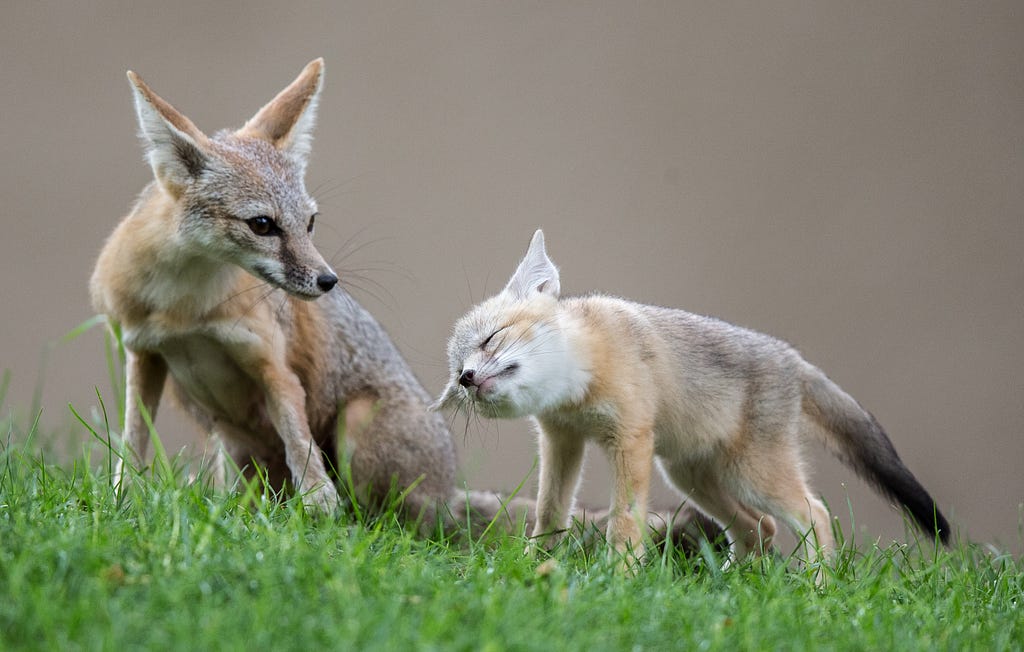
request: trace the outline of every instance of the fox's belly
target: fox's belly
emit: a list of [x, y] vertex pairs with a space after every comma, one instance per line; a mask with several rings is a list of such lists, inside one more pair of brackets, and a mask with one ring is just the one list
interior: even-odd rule
[[705, 402], [698, 406], [674, 405], [660, 413], [655, 425], [655, 454], [670, 465], [682, 461], [705, 460], [719, 453], [743, 434], [743, 420], [739, 401], [727, 402]]
[[217, 342], [203, 336], [195, 336], [165, 341], [160, 351], [167, 363], [170, 374], [184, 396], [207, 414], [211, 421], [256, 433], [263, 430], [272, 429], [267, 417], [263, 390], [249, 375], [245, 373]]

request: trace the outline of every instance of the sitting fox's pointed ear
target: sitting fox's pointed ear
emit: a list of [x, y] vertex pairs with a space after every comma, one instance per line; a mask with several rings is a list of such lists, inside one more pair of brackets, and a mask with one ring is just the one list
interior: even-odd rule
[[528, 251], [506, 286], [504, 291], [510, 294], [517, 300], [527, 299], [534, 293], [542, 293], [557, 298], [560, 292], [559, 271], [548, 257], [545, 250], [543, 230], [538, 229], [533, 236]]
[[157, 95], [133, 71], [128, 71], [127, 75], [133, 89], [140, 134], [146, 144], [146, 156], [153, 170], [155, 178], [172, 194], [179, 195], [181, 191], [206, 166], [208, 159], [208, 139], [190, 120]]
[[324, 61], [320, 58], [308, 63], [295, 80], [253, 116], [238, 132], [242, 135], [261, 138], [270, 142], [304, 171], [312, 146], [312, 133], [315, 122], [317, 105], [322, 85]]

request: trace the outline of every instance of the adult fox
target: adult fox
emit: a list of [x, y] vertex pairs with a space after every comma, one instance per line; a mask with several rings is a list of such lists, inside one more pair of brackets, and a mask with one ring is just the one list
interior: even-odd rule
[[[504, 530], [524, 518], [529, 528], [535, 511], [533, 500], [502, 501], [494, 493], [456, 490], [456, 459], [451, 436], [441, 416], [426, 409], [430, 399], [378, 322], [337, 284], [338, 277], [312, 243], [318, 207], [303, 185], [323, 73], [323, 60], [317, 59], [241, 128], [206, 135], [129, 71], [142, 140], [155, 177], [104, 245], [90, 283], [93, 307], [121, 326], [126, 353], [126, 422], [116, 480], [122, 482], [126, 465], [143, 463], [149, 438], [143, 408], [154, 417], [168, 375], [183, 405], [209, 434], [214, 480], [229, 484], [233, 470], [262, 466], [275, 486], [291, 485], [313, 511], [328, 512], [339, 503], [324, 457], [337, 464], [337, 423], [344, 418], [345, 445], [358, 500], [372, 503], [394, 488], [405, 492], [401, 513], [431, 529], [441, 519], [448, 527], [497, 520]], [[686, 510], [676, 521], [678, 534], [692, 515]]]

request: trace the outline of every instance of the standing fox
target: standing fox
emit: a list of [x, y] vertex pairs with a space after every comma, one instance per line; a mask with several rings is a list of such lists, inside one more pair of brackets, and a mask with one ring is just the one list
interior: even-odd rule
[[829, 516], [822, 502], [809, 492], [800, 449], [804, 439], [819, 439], [880, 491], [902, 504], [921, 529], [948, 544], [950, 527], [927, 492], [903, 464], [881, 426], [858, 403], [783, 341], [714, 319], [599, 295], [560, 299], [559, 272], [547, 256], [542, 231], [536, 231], [526, 255], [502, 292], [478, 305], [456, 323], [448, 348], [451, 378], [436, 407], [466, 407], [488, 418], [511, 418], [532, 415], [539, 427], [540, 469], [535, 536], [547, 534], [555, 541], [565, 524], [576, 492], [585, 440], [595, 440], [609, 456], [613, 472], [613, 494], [607, 534], [616, 551], [642, 551], [639, 523], [645, 519], [650, 476], [655, 458], [670, 481], [725, 528], [737, 557], [759, 552], [773, 539], [776, 517], [827, 554], [834, 546]]
[[317, 59], [240, 129], [207, 136], [133, 74], [129, 72], [142, 140], [155, 177], [104, 246], [90, 282], [93, 306], [122, 328], [127, 357], [124, 449], [116, 473], [119, 482], [127, 465], [143, 461], [149, 436], [143, 410], [154, 416], [168, 374], [182, 403], [212, 438], [214, 480], [224, 484], [234, 469], [252, 469], [252, 461], [264, 466], [276, 487], [290, 483], [313, 511], [328, 512], [338, 504], [338, 492], [328, 475], [323, 452], [336, 464], [336, 424], [343, 418], [353, 480], [362, 501], [382, 497], [390, 488], [411, 489], [404, 499], [404, 513], [429, 525], [435, 516], [463, 519], [469, 506], [487, 520], [501, 514], [505, 506], [494, 495], [455, 491], [455, 451], [443, 418], [426, 410], [429, 398], [378, 323], [337, 285], [338, 277], [312, 244], [318, 207], [303, 185], [322, 77], [323, 61]]

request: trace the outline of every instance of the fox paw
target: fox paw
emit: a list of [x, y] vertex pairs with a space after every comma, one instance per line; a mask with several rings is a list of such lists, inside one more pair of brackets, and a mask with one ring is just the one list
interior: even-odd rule
[[309, 513], [320, 516], [331, 515], [336, 511], [339, 505], [339, 496], [337, 491], [333, 484], [329, 482], [320, 482], [306, 489], [302, 495], [302, 501], [305, 508]]

